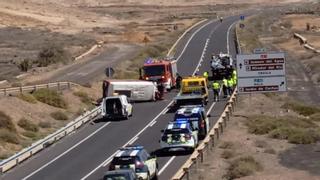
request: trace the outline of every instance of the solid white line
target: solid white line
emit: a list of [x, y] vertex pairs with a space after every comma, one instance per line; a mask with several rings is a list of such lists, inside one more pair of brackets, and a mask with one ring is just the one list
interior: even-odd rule
[[63, 156], [81, 144], [85, 141], [90, 138], [104, 128], [110, 124], [112, 122], [109, 122], [105, 124], [91, 134], [73, 146], [55, 158], [39, 168], [35, 171], [34, 171], [30, 174], [22, 179], [23, 180], [25, 180], [29, 178], [46, 167]]
[[229, 37], [230, 31], [234, 24], [238, 22], [237, 21], [230, 25], [229, 29], [228, 27], [227, 36], [227, 51], [229, 55], [230, 53], [230, 48], [229, 41]]
[[162, 175], [161, 174], [169, 165], [175, 158], [177, 156], [172, 156], [166, 164], [162, 167], [158, 173], [158, 175]]
[[153, 123], [148, 126], [151, 127], [155, 124], [156, 124], [157, 121], [154, 121]]
[[200, 68], [201, 63], [203, 60], [204, 55], [206, 51], [207, 45], [208, 47], [209, 39], [207, 39], [203, 50], [202, 53], [201, 57], [200, 58], [197, 66], [195, 70], [192, 75], [196, 75], [194, 74], [199, 71], [199, 66]]
[[210, 114], [210, 113], [212, 109], [216, 103], [215, 101], [213, 104], [212, 102], [212, 104], [208, 110], [206, 115]]
[[183, 50], [180, 54], [177, 59], [177, 61], [179, 61], [181, 57], [187, 48], [194, 36], [202, 29], [208, 25], [214, 22], [215, 21], [209, 21], [209, 22], [200, 27], [197, 31], [195, 31], [189, 39], [186, 45], [185, 45]]
[[132, 145], [136, 140], [138, 140], [139, 137], [135, 137], [135, 138], [131, 140], [128, 144], [128, 145]]

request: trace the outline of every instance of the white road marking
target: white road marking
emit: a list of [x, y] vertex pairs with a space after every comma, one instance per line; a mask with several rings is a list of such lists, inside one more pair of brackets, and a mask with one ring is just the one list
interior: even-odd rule
[[102, 129], [109, 125], [112, 122], [109, 122], [105, 124], [91, 134], [73, 146], [58, 156], [47, 163], [36, 170], [34, 171], [30, 174], [22, 179], [23, 180], [25, 180], [29, 178], [43, 169], [49, 165], [63, 156], [81, 144], [85, 141], [90, 138], [97, 133]]
[[176, 157], [177, 156], [172, 156], [166, 164], [162, 167], [158, 173], [158, 175], [162, 175], [161, 174], [170, 164]]
[[184, 47], [184, 48], [180, 54], [177, 59], [177, 61], [179, 61], [181, 57], [190, 43], [194, 36], [202, 29], [208, 25], [214, 22], [215, 21], [209, 21], [209, 22], [200, 27], [197, 31], [195, 31], [191, 37], [189, 39], [187, 43]]
[[153, 123], [148, 126], [151, 127], [155, 124], [156, 124], [157, 121], [154, 121]]
[[135, 137], [134, 139], [130, 140], [130, 143], [129, 141], [128, 145], [132, 145], [136, 140], [138, 140], [139, 137]]
[[211, 39], [207, 39], [203, 50], [202, 53], [201, 58], [200, 58], [197, 66], [195, 70], [192, 75], [195, 75], [196, 72], [199, 72], [199, 68], [201, 65], [202, 60], [203, 62], [204, 55], [206, 52], [207, 47], [210, 40]]
[[229, 41], [229, 37], [230, 31], [234, 24], [238, 22], [237, 21], [230, 25], [229, 29], [228, 27], [227, 36], [227, 51], [229, 55], [230, 53], [230, 48]]

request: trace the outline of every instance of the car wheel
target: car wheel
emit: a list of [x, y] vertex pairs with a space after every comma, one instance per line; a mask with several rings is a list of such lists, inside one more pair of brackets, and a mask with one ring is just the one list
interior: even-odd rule
[[152, 179], [153, 180], [158, 180], [158, 168], [156, 168], [155, 173]]

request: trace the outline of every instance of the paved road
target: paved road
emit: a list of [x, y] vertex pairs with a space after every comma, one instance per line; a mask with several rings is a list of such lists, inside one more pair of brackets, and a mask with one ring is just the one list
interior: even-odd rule
[[[68, 179], [72, 180], [83, 179], [100, 179], [106, 170], [113, 154], [117, 151], [119, 147], [130, 144], [137, 144], [145, 146], [147, 150], [151, 152], [159, 150], [159, 144], [160, 132], [173, 117], [173, 113], [168, 110], [171, 100], [176, 94], [176, 92], [169, 92], [166, 96], [164, 101], [145, 103], [138, 103], [134, 104], [134, 115], [130, 120], [124, 121], [103, 122], [96, 120], [94, 125], [88, 124], [72, 135], [65, 138], [51, 147], [43, 151], [11, 171], [1, 176], [1, 179], [33, 179], [38, 180]], [[178, 49], [176, 56], [178, 59], [178, 70], [183, 75], [190, 75], [199, 69], [199, 74], [206, 70], [209, 70], [209, 57], [213, 51], [217, 53], [221, 51], [225, 52], [229, 49], [234, 55], [235, 49], [233, 39], [233, 34], [230, 27], [239, 17], [230, 17], [225, 19], [223, 23], [211, 21], [206, 22], [198, 27], [188, 34], [187, 39], [183, 40]], [[190, 155], [177, 155], [175, 156], [169, 156], [159, 157], [160, 179], [167, 180], [179, 169]], [[216, 122], [227, 101], [223, 100], [217, 103], [210, 101], [206, 108], [211, 109], [210, 113], [212, 116], [210, 120], [212, 126]], [[212, 92], [210, 96], [212, 100]], [[188, 38], [191, 38], [189, 42]]]

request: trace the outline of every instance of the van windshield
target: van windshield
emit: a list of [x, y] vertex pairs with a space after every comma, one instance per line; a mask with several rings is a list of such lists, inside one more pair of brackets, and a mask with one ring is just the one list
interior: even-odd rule
[[155, 66], [145, 66], [144, 69], [144, 74], [147, 76], [160, 76], [164, 75], [165, 70], [164, 65], [157, 65]]

